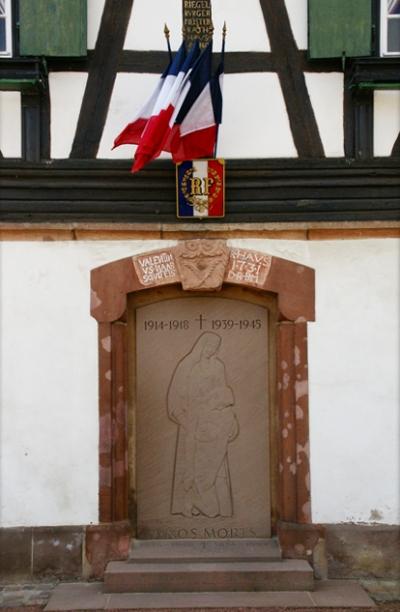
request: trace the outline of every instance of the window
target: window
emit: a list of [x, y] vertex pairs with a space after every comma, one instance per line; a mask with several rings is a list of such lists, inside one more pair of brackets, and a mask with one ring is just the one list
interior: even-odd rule
[[387, 56], [396, 55], [400, 55], [400, 0], [381, 0], [381, 55]]
[[11, 15], [11, 0], [0, 0], [0, 56], [12, 56], [12, 33], [11, 22], [12, 24]]

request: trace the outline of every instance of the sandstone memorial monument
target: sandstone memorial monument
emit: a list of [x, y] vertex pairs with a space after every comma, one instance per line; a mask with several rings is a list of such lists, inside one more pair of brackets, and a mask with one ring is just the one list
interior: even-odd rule
[[282, 560], [279, 540], [286, 521], [300, 524], [309, 522], [310, 508], [307, 376], [307, 321], [314, 319], [314, 270], [255, 250], [230, 248], [224, 240], [201, 239], [178, 242], [177, 246], [129, 257], [92, 270], [92, 314], [99, 323], [100, 437], [100, 489], [101, 521], [129, 521], [133, 542], [128, 560], [109, 562], [104, 578], [107, 591], [206, 591], [303, 590], [312, 588], [312, 570], [306, 560]]
[[400, 309], [400, 0], [0, 0], [0, 355], [0, 606], [72, 610], [219, 610], [360, 608], [400, 599], [400, 440], [399, 433]]

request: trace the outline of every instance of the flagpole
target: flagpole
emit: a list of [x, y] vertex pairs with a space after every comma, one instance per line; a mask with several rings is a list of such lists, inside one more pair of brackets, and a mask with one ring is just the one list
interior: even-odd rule
[[[225, 48], [225, 41], [227, 33], [227, 29], [226, 22], [225, 20], [224, 25], [222, 31], [222, 41], [221, 56], [220, 65], [223, 64], [224, 60]], [[214, 152], [214, 158], [216, 158], [217, 151], [217, 147], [219, 134], [219, 130], [220, 124], [218, 123], [216, 127], [216, 138]]]
[[170, 43], [170, 31], [166, 23], [165, 22], [164, 32], [167, 42], [170, 61], [171, 62], [172, 60], [172, 53]]
[[227, 31], [227, 27], [226, 22], [225, 20], [222, 32], [223, 34], [222, 52], [223, 54], [225, 51], [225, 42]]

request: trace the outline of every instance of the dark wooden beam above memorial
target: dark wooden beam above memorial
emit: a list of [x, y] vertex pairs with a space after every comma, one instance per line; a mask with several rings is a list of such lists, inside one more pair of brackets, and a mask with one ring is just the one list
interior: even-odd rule
[[[331, 221], [398, 221], [400, 217], [400, 177], [398, 160], [391, 158], [370, 161], [324, 160], [227, 160], [226, 218], [212, 223], [322, 222]], [[0, 222], [60, 222], [99, 221], [139, 223], [176, 222], [175, 174], [173, 165], [167, 160], [157, 161], [133, 178], [129, 172], [130, 162], [103, 160], [73, 160], [46, 162], [36, 164], [2, 160], [0, 168]], [[192, 223], [194, 229], [207, 224], [207, 220]]]

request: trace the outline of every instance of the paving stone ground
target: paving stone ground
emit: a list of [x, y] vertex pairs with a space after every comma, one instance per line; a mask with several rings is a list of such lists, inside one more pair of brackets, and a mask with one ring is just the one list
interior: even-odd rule
[[[6, 585], [0, 586], [0, 606], [1, 612], [19, 612], [43, 612], [52, 592], [58, 583], [43, 583], [11, 585]], [[311, 608], [270, 607], [256, 608], [250, 608], [235, 608], [233, 612], [283, 612], [303, 612], [310, 611]], [[331, 612], [371, 612], [374, 608], [349, 607], [343, 608], [336, 607], [324, 608], [319, 608], [313, 607], [313, 612], [319, 609]], [[400, 612], [400, 602], [392, 603], [377, 603], [376, 612]], [[203, 612], [200, 608], [180, 608], [179, 612]], [[212, 612], [232, 612], [232, 608], [213, 608]], [[157, 612], [172, 612], [172, 608], [165, 608], [165, 610], [158, 609]], [[150, 612], [152, 611], [148, 608], [142, 612]], [[115, 611], [109, 610], [106, 612], [119, 612], [117, 608]], [[210, 609], [204, 609], [204, 612], [210, 612]], [[141, 612], [138, 608], [133, 612]], [[90, 612], [96, 612], [93, 608]], [[126, 608], [123, 612], [129, 612]]]
[[57, 583], [54, 582], [50, 583], [20, 584], [5, 585], [0, 586], [0, 608], [4, 611], [4, 609], [11, 609], [15, 612], [16, 609], [20, 608], [27, 612], [35, 612], [38, 610], [42, 610], [47, 603], [50, 596]]

